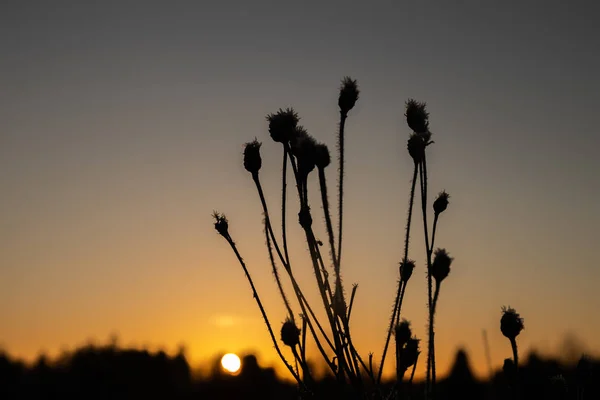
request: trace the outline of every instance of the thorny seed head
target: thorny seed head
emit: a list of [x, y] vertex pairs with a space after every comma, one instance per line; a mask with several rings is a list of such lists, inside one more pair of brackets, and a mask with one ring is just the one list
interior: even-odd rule
[[214, 226], [218, 233], [222, 235], [222, 236], [226, 238], [229, 236], [228, 231], [228, 221], [225, 215], [217, 212], [218, 211], [214, 211], [212, 215], [215, 220]]
[[273, 141], [281, 143], [286, 143], [291, 139], [293, 135], [299, 120], [298, 114], [291, 108], [287, 108], [284, 110], [280, 109], [275, 113], [268, 114], [266, 118], [269, 124], [269, 132]]
[[420, 134], [425, 133], [429, 131], [429, 114], [426, 110], [426, 102], [419, 102], [413, 99], [409, 99], [406, 103], [406, 110], [405, 115], [407, 123], [411, 130], [415, 132]]
[[292, 154], [298, 159], [298, 171], [306, 177], [315, 167], [317, 159], [317, 141], [310, 135], [307, 132], [302, 126], [298, 126], [295, 131], [295, 134], [291, 142], [291, 148]]
[[412, 133], [409, 137], [407, 143], [407, 147], [409, 154], [413, 159], [414, 163], [416, 164], [420, 163], [423, 159], [425, 154], [425, 148], [434, 142], [430, 140], [431, 138], [431, 132], [426, 132], [424, 133]]
[[410, 278], [412, 275], [413, 271], [415, 267], [415, 261], [411, 260], [406, 260], [402, 262], [400, 262], [400, 274], [402, 282], [407, 283]]
[[283, 324], [281, 330], [281, 339], [285, 345], [290, 346], [288, 347], [293, 347], [299, 344], [300, 330], [289, 318]]
[[510, 307], [502, 306], [502, 315], [500, 323], [500, 328], [503, 335], [509, 339], [515, 339], [520, 333], [524, 328], [524, 320], [516, 311], [516, 310]]
[[400, 323], [395, 326], [395, 336], [396, 342], [400, 344], [401, 347], [407, 343], [410, 340], [412, 333], [410, 326], [410, 322], [403, 318]]
[[301, 208], [300, 212], [298, 213], [299, 221], [300, 225], [305, 229], [309, 229], [312, 225], [312, 217], [310, 211], [310, 207], [306, 205], [302, 205]]
[[327, 146], [322, 143], [318, 143], [320, 144], [316, 144], [315, 151], [315, 160], [316, 166], [320, 169], [324, 169], [330, 164], [331, 160], [329, 151]]
[[439, 285], [448, 275], [450, 271], [450, 266], [453, 260], [449, 255], [445, 249], [441, 249], [437, 248], [434, 254], [434, 259], [431, 266], [431, 274], [434, 278]]
[[253, 174], [257, 174], [260, 169], [262, 165], [262, 161], [260, 153], [260, 148], [262, 143], [258, 142], [256, 138], [251, 142], [245, 143], [244, 154], [244, 165], [245, 169]]
[[417, 362], [418, 357], [420, 353], [419, 346], [420, 339], [414, 338], [409, 339], [404, 347], [401, 352], [400, 364], [402, 369], [406, 370]]
[[359, 90], [357, 86], [357, 80], [354, 80], [349, 77], [344, 77], [341, 84], [338, 102], [339, 107], [342, 114], [345, 115], [354, 107], [359, 97]]
[[444, 190], [444, 191], [440, 192], [437, 197], [433, 204], [433, 208], [436, 215], [438, 215], [444, 211], [445, 211], [449, 203], [448, 199], [449, 199], [450, 195]]

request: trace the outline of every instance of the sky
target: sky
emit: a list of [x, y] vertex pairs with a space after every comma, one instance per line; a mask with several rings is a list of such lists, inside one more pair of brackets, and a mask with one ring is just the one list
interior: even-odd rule
[[[263, 143], [261, 177], [271, 209], [280, 207], [281, 150], [269, 137], [265, 116], [281, 107], [294, 107], [308, 131], [335, 152], [340, 80], [347, 75], [359, 80], [360, 99], [347, 120], [346, 137], [344, 251], [342, 271], [345, 284], [359, 283], [351, 324], [356, 347], [380, 359], [401, 257], [412, 167], [405, 143], [410, 132], [402, 116], [408, 97], [427, 102], [434, 144], [428, 148], [429, 198], [444, 188], [451, 194], [451, 205], [441, 217], [436, 242], [456, 259], [441, 291], [436, 320], [438, 373], [446, 373], [459, 346], [465, 348], [479, 377], [487, 374], [482, 331], [487, 331], [494, 368], [512, 353], [499, 328], [502, 305], [512, 305], [525, 319], [525, 329], [519, 337], [520, 350], [565, 355], [570, 348], [600, 355], [598, 239], [600, 183], [599, 132], [593, 121], [600, 104], [599, 7], [595, 2], [387, 1], [251, 1], [188, 2], [126, 1], [83, 2], [2, 1], [0, 12], [0, 347], [29, 361], [43, 353], [54, 355], [90, 341], [102, 343], [115, 333], [122, 344], [174, 350], [183, 343], [191, 363], [200, 363], [220, 352], [257, 352], [262, 363], [280, 366], [245, 276], [228, 244], [213, 230], [212, 210], [224, 212], [276, 331], [286, 316], [270, 270], [261, 223], [261, 208], [251, 177], [242, 164], [243, 144], [255, 138]], [[426, 338], [425, 250], [421, 218], [416, 213], [410, 255], [418, 264], [407, 290], [402, 316], [410, 320], [417, 337]], [[307, 248], [296, 220], [297, 202], [290, 191], [290, 248], [300, 283], [316, 305], [318, 300]], [[317, 235], [325, 240], [321, 207], [313, 197]], [[335, 202], [336, 161], [328, 170], [331, 202]]]

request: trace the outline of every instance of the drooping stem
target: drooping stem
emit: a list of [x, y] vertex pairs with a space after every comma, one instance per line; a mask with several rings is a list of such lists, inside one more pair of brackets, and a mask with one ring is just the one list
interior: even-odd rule
[[304, 384], [291, 365], [287, 361], [283, 355], [279, 346], [266, 313], [248, 270], [232, 238], [229, 235], [225, 238], [230, 245], [242, 267], [253, 292], [253, 296], [256, 301], [266, 325], [277, 353], [287, 368], [298, 383], [301, 386], [305, 388]]

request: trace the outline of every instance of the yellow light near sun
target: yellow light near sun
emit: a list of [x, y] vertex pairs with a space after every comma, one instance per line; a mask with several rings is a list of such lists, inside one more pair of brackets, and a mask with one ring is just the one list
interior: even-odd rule
[[241, 366], [241, 361], [239, 357], [235, 354], [231, 353], [228, 353], [223, 356], [221, 360], [221, 364], [224, 369], [232, 374], [238, 372]]

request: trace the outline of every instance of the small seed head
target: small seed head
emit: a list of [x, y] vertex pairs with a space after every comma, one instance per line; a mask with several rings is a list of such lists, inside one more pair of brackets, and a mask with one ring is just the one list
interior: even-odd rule
[[275, 113], [268, 114], [266, 118], [269, 124], [269, 132], [273, 141], [281, 143], [286, 143], [291, 139], [293, 135], [299, 120], [298, 114], [291, 108], [287, 108], [284, 110], [280, 109]]
[[310, 211], [310, 207], [306, 205], [303, 205], [298, 215], [299, 217], [299, 222], [301, 226], [305, 229], [311, 228], [312, 224], [312, 217]]
[[359, 90], [357, 86], [357, 80], [354, 80], [349, 77], [343, 77], [338, 102], [339, 107], [342, 114], [346, 115], [355, 105], [359, 97]]
[[412, 260], [406, 260], [400, 263], [400, 273], [401, 279], [404, 283], [408, 282], [408, 281], [412, 275], [413, 271], [415, 267], [415, 262]]
[[449, 199], [450, 195], [445, 191], [441, 191], [433, 204], [433, 208], [436, 215], [438, 215], [444, 211], [445, 211], [449, 203], [448, 199]]
[[414, 338], [409, 339], [405, 346], [401, 352], [401, 356], [400, 360], [401, 368], [405, 370], [407, 369], [416, 363], [420, 353], [419, 346], [420, 339]]
[[213, 217], [215, 220], [214, 226], [218, 233], [222, 235], [222, 236], [226, 238], [229, 236], [228, 231], [228, 221], [225, 215], [214, 211], [213, 213]]
[[295, 324], [295, 323], [288, 319], [283, 324], [281, 330], [281, 339], [285, 345], [290, 346], [288, 347], [293, 347], [299, 344], [300, 330]]
[[405, 115], [408, 126], [416, 133], [423, 133], [428, 132], [429, 128], [429, 114], [426, 110], [426, 102], [419, 102], [413, 99], [409, 99], [406, 103], [406, 110]]
[[524, 328], [524, 319], [516, 312], [517, 311], [509, 306], [507, 307], [502, 307], [502, 315], [500, 323], [500, 326], [502, 334], [509, 339], [513, 339], [517, 337]]
[[311, 136], [308, 133], [302, 126], [298, 126], [291, 142], [291, 151], [298, 161], [298, 171], [304, 176], [306, 176], [313, 171], [316, 165], [317, 157], [317, 141]]
[[434, 259], [431, 266], [431, 274], [439, 285], [448, 275], [450, 271], [450, 267], [453, 260], [449, 255], [445, 249], [441, 249], [437, 248], [434, 254]]
[[396, 342], [400, 344], [401, 347], [405, 345], [410, 340], [412, 333], [410, 326], [410, 322], [403, 318], [400, 323], [395, 326], [395, 334]]
[[329, 151], [327, 146], [322, 143], [318, 143], [315, 148], [315, 161], [317, 168], [322, 169], [326, 168], [330, 164], [331, 160]]
[[260, 169], [262, 165], [262, 161], [260, 153], [260, 148], [262, 143], [258, 142], [256, 138], [251, 142], [245, 143], [244, 154], [244, 166], [246, 170], [256, 175]]

